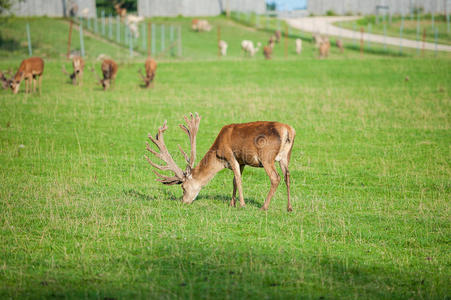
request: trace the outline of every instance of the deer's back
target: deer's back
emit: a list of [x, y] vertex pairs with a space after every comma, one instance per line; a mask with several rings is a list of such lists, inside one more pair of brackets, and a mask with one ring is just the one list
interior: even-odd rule
[[44, 62], [42, 58], [38, 57], [32, 57], [22, 61], [18, 71], [17, 72], [15, 76], [16, 77], [20, 76], [21, 71], [25, 76], [36, 75], [42, 75], [44, 70]]
[[258, 167], [262, 167], [262, 161], [274, 161], [279, 153], [288, 146], [291, 149], [295, 134], [294, 129], [289, 125], [277, 122], [267, 121], [259, 121], [250, 123], [232, 124], [223, 127], [211, 149], [217, 151], [219, 156], [232, 152], [239, 163]]

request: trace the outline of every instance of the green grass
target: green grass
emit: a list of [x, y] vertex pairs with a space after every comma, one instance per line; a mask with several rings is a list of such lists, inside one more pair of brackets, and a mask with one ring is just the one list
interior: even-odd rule
[[[136, 70], [142, 67], [142, 61], [121, 64], [114, 90], [103, 92], [89, 71], [85, 75], [83, 87], [73, 87], [61, 72], [61, 59], [47, 59], [42, 95], [13, 95], [8, 91], [0, 91], [0, 298], [29, 298], [65, 297], [70, 298], [317, 298], [419, 298], [446, 299], [450, 294], [451, 260], [449, 255], [450, 219], [450, 128], [451, 112], [450, 59], [385, 58], [374, 56], [360, 59], [358, 53], [346, 60], [336, 56], [328, 60], [317, 60], [305, 52], [305, 56], [284, 60], [242, 59], [212, 60], [160, 61], [154, 90], [142, 90]], [[269, 181], [263, 169], [245, 168], [243, 180], [246, 208], [229, 208], [232, 189], [232, 171], [223, 170], [203, 189], [194, 203], [188, 206], [180, 203], [181, 188], [159, 185], [144, 158], [146, 137], [167, 119], [166, 143], [180, 166], [183, 160], [177, 149], [177, 143], [187, 148], [187, 136], [177, 127], [185, 113], [197, 111], [202, 117], [197, 142], [198, 162], [224, 124], [257, 120], [276, 120], [292, 125], [297, 133], [290, 166], [294, 212], [286, 213], [286, 188], [280, 184], [267, 213], [259, 210], [269, 189]], [[8, 57], [0, 60], [0, 69], [16, 66], [19, 61]]]
[[[447, 26], [446, 17], [441, 15], [434, 18], [434, 29], [432, 25], [431, 15], [428, 16], [422, 16], [420, 19], [420, 29], [419, 40], [423, 41], [423, 31], [426, 30], [426, 41], [433, 43], [435, 42], [435, 27], [438, 31], [438, 35], [437, 42], [440, 44], [451, 45], [451, 32], [447, 33]], [[377, 34], [384, 34], [384, 25], [381, 17], [379, 24], [376, 24], [375, 16], [367, 16], [356, 21], [348, 22], [339, 22], [339, 25], [345, 28], [352, 29], [356, 26], [358, 31], [362, 26], [367, 33], [369, 24], [371, 23], [371, 32]], [[404, 27], [402, 37], [408, 39], [417, 40], [417, 17], [415, 16], [412, 20], [409, 16], [404, 18]], [[388, 16], [386, 22], [387, 35], [389, 36], [400, 37], [400, 29], [402, 22], [401, 16], [394, 16], [390, 25], [388, 22]]]

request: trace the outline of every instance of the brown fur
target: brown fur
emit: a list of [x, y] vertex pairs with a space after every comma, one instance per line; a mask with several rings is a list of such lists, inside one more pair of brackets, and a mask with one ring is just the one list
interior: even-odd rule
[[[291, 126], [277, 122], [260, 121], [248, 123], [226, 125], [222, 128], [209, 150], [196, 167], [187, 169], [183, 176], [168, 177], [160, 176], [160, 181], [167, 184], [181, 184], [184, 194], [183, 203], [192, 203], [202, 187], [206, 185], [221, 169], [228, 168], [234, 172], [232, 200], [230, 204], [235, 207], [236, 199], [236, 190], [239, 194], [240, 205], [245, 206], [242, 188], [241, 175], [245, 166], [260, 167], [264, 168], [271, 181], [271, 187], [262, 209], [267, 210], [280, 181], [280, 177], [275, 166], [275, 161], [279, 161], [284, 177], [287, 188], [287, 210], [291, 212], [292, 208], [290, 201], [290, 178], [288, 167], [295, 136], [295, 131]], [[156, 142], [151, 138], [155, 144], [164, 142], [162, 132], [167, 129], [166, 124], [160, 130]], [[163, 157], [168, 157], [166, 148], [160, 150], [161, 154], [149, 149], [149, 151], [161, 158], [162, 154], [167, 153]], [[181, 173], [180, 168], [174, 168], [172, 159], [168, 161], [175, 174]], [[197, 115], [197, 128], [193, 127], [196, 133], [200, 119]], [[157, 166], [150, 161], [149, 162], [155, 167]], [[169, 169], [163, 167], [159, 169]]]
[[82, 84], [82, 80], [84, 69], [85, 63], [83, 59], [79, 56], [74, 56], [72, 59], [73, 73], [69, 74], [63, 65], [63, 73], [64, 73], [69, 76], [72, 81], [73, 85]]
[[143, 80], [144, 80], [145, 86], [147, 88], [149, 88], [154, 79], [156, 75], [157, 64], [155, 60], [150, 57], [148, 57], [145, 62], [145, 71], [146, 73], [144, 77], [141, 73], [141, 75]]
[[26, 81], [26, 93], [31, 92], [31, 86], [33, 81], [33, 92], [37, 91], [36, 90], [36, 77], [38, 77], [39, 89], [39, 94], [41, 94], [42, 77], [44, 69], [44, 62], [42, 58], [38, 57], [32, 57], [22, 61], [18, 70], [14, 76], [9, 82], [9, 84], [15, 95], [19, 90], [20, 84], [23, 79], [27, 80]]
[[105, 91], [109, 86], [113, 85], [118, 69], [117, 63], [110, 59], [106, 59], [102, 61], [101, 70], [103, 75], [103, 79], [98, 78], [97, 73], [96, 74], [98, 80], [103, 87]]

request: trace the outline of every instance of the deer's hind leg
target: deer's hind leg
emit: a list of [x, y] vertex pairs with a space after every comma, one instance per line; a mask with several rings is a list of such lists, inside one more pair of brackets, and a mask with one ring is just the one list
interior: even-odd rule
[[263, 206], [260, 208], [263, 210], [267, 210], [269, 206], [271, 200], [280, 182], [280, 175], [279, 175], [275, 166], [274, 161], [271, 162], [263, 163], [263, 166], [270, 179], [271, 183], [270, 191], [269, 191]]

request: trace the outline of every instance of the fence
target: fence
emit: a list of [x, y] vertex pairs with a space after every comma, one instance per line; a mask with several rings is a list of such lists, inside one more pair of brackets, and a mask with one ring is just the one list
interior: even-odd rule
[[[105, 15], [104, 11], [101, 11], [100, 17], [90, 18], [78, 18], [73, 20], [80, 25], [80, 38], [83, 39], [83, 29], [103, 38], [129, 49], [129, 53], [130, 57], [145, 55], [151, 55], [157, 57], [181, 57], [183, 52], [182, 49], [182, 33], [180, 25], [176, 25], [164, 23], [151, 23], [143, 21], [136, 23], [132, 23], [128, 27], [125, 23], [125, 20], [121, 20], [119, 16]], [[83, 47], [80, 53], [84, 53]]]

